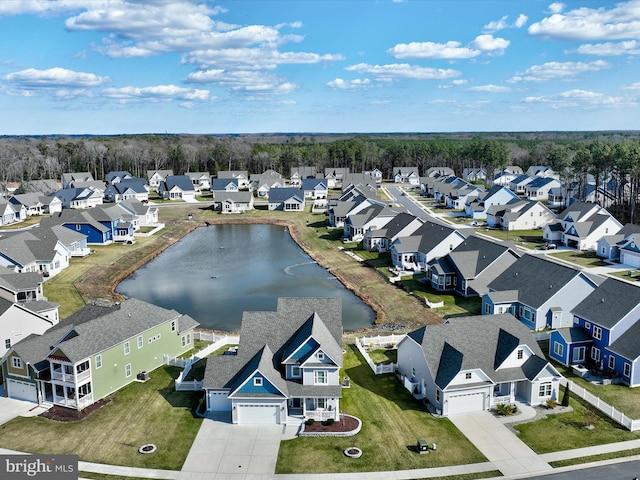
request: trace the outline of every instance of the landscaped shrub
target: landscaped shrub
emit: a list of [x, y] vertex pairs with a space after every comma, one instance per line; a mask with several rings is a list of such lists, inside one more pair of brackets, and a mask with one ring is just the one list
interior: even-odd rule
[[558, 404], [557, 401], [551, 398], [549, 398], [548, 400], [547, 398], [546, 404], [548, 408], [552, 409], [556, 408]]
[[323, 421], [322, 422], [323, 425], [325, 426], [329, 426], [333, 424], [334, 423], [334, 419], [332, 418], [330, 418]]
[[561, 404], [563, 407], [567, 407], [569, 406], [570, 392], [568, 385], [567, 385], [564, 390], [563, 398], [562, 399]]
[[305, 421], [305, 425], [311, 426], [312, 425], [315, 423], [315, 419], [311, 418], [310, 418]]
[[496, 406], [497, 414], [507, 416], [515, 414], [518, 410], [517, 406], [515, 405], [501, 403], [503, 404], [497, 404]]

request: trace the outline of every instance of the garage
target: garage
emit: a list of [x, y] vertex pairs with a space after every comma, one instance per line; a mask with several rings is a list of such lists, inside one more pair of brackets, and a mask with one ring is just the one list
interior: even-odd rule
[[227, 412], [231, 411], [231, 401], [228, 396], [228, 392], [223, 391], [219, 392], [213, 391], [208, 391], [208, 410], [216, 412]]
[[280, 424], [280, 404], [239, 404], [237, 407], [237, 423], [242, 424]]
[[7, 379], [8, 396], [13, 399], [24, 400], [32, 402], [37, 403], [37, 392], [36, 387], [34, 384], [13, 379]]
[[447, 414], [450, 415], [463, 413], [476, 412], [484, 410], [484, 392], [469, 392], [471, 393], [457, 394], [448, 396], [448, 410]]
[[640, 258], [637, 254], [625, 252], [624, 250], [621, 250], [620, 255], [620, 263], [635, 268], [640, 268]]

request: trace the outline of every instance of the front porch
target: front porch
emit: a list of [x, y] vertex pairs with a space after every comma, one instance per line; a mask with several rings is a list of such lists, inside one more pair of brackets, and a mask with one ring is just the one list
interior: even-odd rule
[[316, 421], [323, 421], [329, 419], [337, 420], [339, 417], [339, 398], [291, 398], [287, 404], [287, 416], [306, 419], [312, 419]]

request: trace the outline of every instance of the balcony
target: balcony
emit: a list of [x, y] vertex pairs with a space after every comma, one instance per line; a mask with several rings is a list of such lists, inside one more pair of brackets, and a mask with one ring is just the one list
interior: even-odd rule
[[90, 377], [90, 370], [86, 370], [77, 374], [75, 377], [73, 373], [65, 373], [60, 370], [51, 370], [51, 379], [68, 383], [74, 384]]

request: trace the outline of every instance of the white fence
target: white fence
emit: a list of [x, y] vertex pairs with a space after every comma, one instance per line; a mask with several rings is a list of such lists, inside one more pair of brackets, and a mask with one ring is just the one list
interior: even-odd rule
[[603, 413], [610, 418], [631, 431], [634, 431], [640, 429], [640, 419], [632, 419], [627, 416], [582, 387], [577, 385], [568, 379], [567, 384], [570, 391]]
[[186, 390], [198, 391], [202, 389], [202, 381], [186, 381], [184, 380], [188, 374], [193, 364], [199, 360], [206, 357], [220, 348], [226, 345], [237, 345], [239, 342], [239, 335], [218, 335], [211, 332], [205, 332], [195, 331], [193, 337], [199, 340], [214, 342], [205, 348], [197, 352], [188, 359], [181, 359], [164, 355], [164, 364], [177, 366], [183, 369], [179, 376], [175, 381], [175, 387], [177, 391]]
[[372, 370], [376, 375], [388, 373], [394, 373], [397, 367], [397, 363], [381, 364], [375, 364], [369, 355], [367, 350], [364, 345], [368, 345], [374, 347], [394, 348], [398, 341], [407, 335], [392, 335], [383, 337], [379, 336], [373, 337], [363, 337], [362, 340], [356, 337], [355, 342], [356, 346], [361, 354]]

